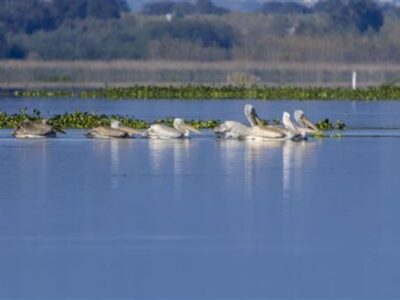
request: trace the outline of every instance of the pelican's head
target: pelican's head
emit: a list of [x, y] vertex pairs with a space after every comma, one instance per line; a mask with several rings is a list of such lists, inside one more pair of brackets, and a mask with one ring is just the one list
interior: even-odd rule
[[249, 104], [246, 104], [244, 108], [244, 113], [246, 117], [251, 125], [253, 127], [257, 125], [262, 126], [264, 125], [260, 118], [259, 118], [253, 105]]
[[175, 118], [173, 124], [173, 125], [177, 130], [182, 132], [185, 136], [189, 136], [190, 131], [200, 134], [202, 133], [190, 125], [186, 123], [185, 122], [184, 120], [179, 118]]
[[302, 127], [305, 128], [309, 129], [315, 132], [319, 132], [319, 130], [306, 116], [302, 110], [296, 110], [294, 113], [294, 118], [297, 124]]
[[296, 110], [294, 113], [294, 118], [296, 122], [300, 125], [302, 125], [303, 122], [302, 119], [305, 115], [303, 111], [301, 110]]
[[244, 112], [245, 116], [251, 116], [255, 110], [253, 105], [249, 104], [246, 104], [244, 107]]
[[288, 112], [284, 112], [282, 118], [282, 123], [286, 128], [293, 125], [292, 123], [290, 114]]
[[115, 129], [119, 129], [121, 126], [121, 122], [117, 120], [112, 120], [111, 123], [111, 128]]

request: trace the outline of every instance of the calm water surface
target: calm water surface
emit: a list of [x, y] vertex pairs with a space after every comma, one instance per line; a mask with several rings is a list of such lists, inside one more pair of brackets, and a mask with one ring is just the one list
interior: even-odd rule
[[371, 102], [349, 101], [276, 101], [210, 100], [203, 101], [195, 100], [188, 101], [176, 100], [117, 100], [113, 101], [97, 99], [74, 99], [4, 98], [0, 100], [0, 110], [9, 113], [18, 113], [21, 108], [28, 108], [29, 113], [35, 108], [40, 110], [44, 116], [49, 116], [77, 111], [125, 115], [151, 121], [166, 117], [182, 117], [188, 119], [200, 119], [205, 120], [210, 119], [246, 121], [243, 112], [244, 103], [250, 103], [254, 105], [260, 115], [268, 119], [280, 118], [284, 110], [292, 113], [295, 109], [303, 109], [312, 119], [319, 120], [327, 117], [333, 121], [343, 120], [349, 127], [367, 129], [376, 128], [400, 128], [400, 101], [381, 101]]
[[[84, 139], [82, 131], [72, 129], [66, 137], [49, 140], [16, 140], [9, 137], [10, 130], [0, 130], [0, 299], [286, 299], [400, 299], [399, 177], [400, 155], [400, 135], [397, 130], [376, 132], [367, 130], [351, 131], [343, 138], [312, 139], [307, 142], [265, 143], [214, 140], [210, 132], [186, 141], [148, 141], [143, 139], [114, 141]], [[352, 115], [366, 125], [371, 115], [373, 120], [400, 122], [393, 117], [399, 111], [395, 102], [390, 110], [378, 103], [358, 104]], [[189, 114], [222, 119], [227, 114], [240, 109], [244, 103], [224, 102], [226, 108], [221, 115], [209, 108], [212, 102], [196, 102], [199, 112], [186, 103], [181, 109]], [[336, 104], [313, 102], [302, 103], [313, 117], [345, 114], [353, 103]], [[153, 105], [155, 109], [163, 109], [165, 103], [148, 101], [135, 108], [135, 115], [151, 118], [170, 112], [144, 110]], [[257, 107], [273, 112], [296, 107], [294, 102], [256, 102]], [[105, 102], [106, 107], [121, 107], [135, 102]], [[19, 101], [14, 107], [6, 101], [7, 110], [19, 110]], [[176, 109], [180, 104], [170, 102]]]

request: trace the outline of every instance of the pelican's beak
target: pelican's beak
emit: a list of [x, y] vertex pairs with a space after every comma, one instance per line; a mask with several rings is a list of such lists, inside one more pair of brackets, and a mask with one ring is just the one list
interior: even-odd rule
[[132, 136], [136, 134], [143, 134], [143, 131], [132, 128], [131, 127], [121, 126], [120, 129], [121, 130], [125, 132], [129, 135]]
[[67, 134], [62, 128], [54, 127], [54, 129], [55, 131], [63, 134]]
[[255, 116], [255, 120], [257, 125], [261, 127], [265, 127], [265, 125], [263, 121], [257, 116]]
[[[252, 120], [252, 121], [250, 120], [250, 124], [251, 122], [253, 127], [255, 125], [261, 127], [265, 127], [265, 125], [261, 118], [260, 118], [256, 112], [256, 111], [253, 106], [250, 112], [250, 117]], [[252, 124], [255, 123], [254, 125]]]
[[305, 116], [304, 115], [301, 119], [306, 126], [311, 129], [317, 132], [321, 131], [314, 125], [316, 124], [314, 124]]
[[185, 123], [185, 128], [189, 130], [190, 131], [194, 132], [198, 134], [202, 134], [200, 131], [190, 125]]

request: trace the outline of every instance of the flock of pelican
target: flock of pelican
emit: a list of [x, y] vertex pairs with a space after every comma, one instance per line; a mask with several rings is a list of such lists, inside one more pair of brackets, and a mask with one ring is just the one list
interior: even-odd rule
[[[319, 131], [315, 125], [307, 118], [303, 111], [297, 109], [294, 113], [295, 124], [291, 119], [289, 112], [284, 112], [282, 118], [282, 126], [273, 126], [267, 125], [260, 119], [252, 105], [248, 104], [244, 106], [244, 113], [250, 125], [245, 125], [236, 121], [225, 121], [213, 130], [217, 138], [228, 139], [238, 139], [242, 140], [246, 139], [255, 140], [293, 140], [295, 141], [307, 139], [309, 135], [317, 134]], [[121, 125], [120, 121], [112, 121], [110, 126], [102, 126], [94, 128], [87, 132], [86, 136], [92, 138], [133, 138], [136, 134], [146, 138], [167, 139], [189, 138], [191, 132], [201, 134], [201, 132], [188, 124], [183, 119], [175, 118], [172, 127], [162, 124], [153, 124], [147, 130], [141, 131]], [[47, 123], [47, 120], [34, 121], [24, 120], [17, 127], [12, 135], [17, 138], [33, 138], [54, 137], [59, 133], [66, 133], [61, 129]]]

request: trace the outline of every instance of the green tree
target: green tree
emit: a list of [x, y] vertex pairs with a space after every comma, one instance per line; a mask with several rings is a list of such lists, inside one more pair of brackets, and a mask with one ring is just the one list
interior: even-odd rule
[[60, 27], [55, 30], [47, 32], [40, 31], [24, 38], [24, 46], [32, 52], [37, 54], [41, 59], [89, 59], [114, 59], [118, 58], [135, 59], [145, 58], [147, 50], [147, 43], [146, 36], [138, 32], [133, 19], [129, 18], [102, 20], [103, 19], [88, 18], [81, 20], [77, 19], [73, 20], [66, 20]]
[[173, 14], [178, 15], [201, 14], [214, 14], [221, 15], [229, 12], [229, 10], [221, 7], [216, 6], [212, 1], [208, 0], [197, 0], [194, 4], [187, 2], [160, 1], [152, 3], [148, 3], [143, 6], [142, 13], [149, 15], [158, 15]]
[[53, 0], [53, 7], [59, 23], [60, 23], [65, 19], [83, 19], [87, 17], [87, 9], [88, 1], [86, 0], [76, 0], [72, 1], [62, 0]]
[[263, 13], [268, 14], [305, 14], [310, 12], [309, 8], [296, 2], [284, 2], [270, 1], [272, 2], [267, 2], [262, 5], [261, 10]]
[[221, 7], [216, 6], [211, 0], [197, 0], [195, 4], [195, 6], [197, 13], [202, 14], [215, 14], [220, 15], [225, 14], [229, 12], [229, 10]]
[[26, 52], [21, 46], [14, 43], [10, 45], [7, 39], [7, 35], [6, 33], [4, 24], [0, 23], [0, 59], [4, 58], [19, 59], [23, 58], [26, 56]]
[[49, 30], [55, 28], [55, 19], [52, 11], [52, 7], [50, 2], [42, 0], [26, 0], [22, 1], [0, 0], [0, 20], [5, 24], [6, 30], [14, 32], [23, 31], [27, 33], [31, 33], [38, 30]]
[[163, 15], [171, 13], [173, 13], [175, 8], [176, 4], [175, 2], [165, 1], [164, 2], [160, 2], [148, 3], [145, 4], [142, 9], [141, 12], [146, 15]]
[[382, 11], [377, 4], [377, 3], [371, 0], [327, 0], [316, 4], [315, 9], [316, 12], [321, 11], [328, 14], [333, 24], [338, 27], [341, 28], [355, 27], [360, 33], [364, 33], [370, 28], [375, 31], [379, 32], [384, 23], [384, 16]]
[[122, 12], [128, 11], [128, 3], [124, 0], [57, 0], [53, 0], [52, 4], [54, 12], [57, 19], [59, 25], [66, 19], [84, 19], [90, 17], [101, 19], [108, 19], [119, 18]]
[[166, 36], [175, 39], [185, 40], [193, 42], [198, 42], [205, 47], [216, 47], [228, 49], [232, 48], [237, 42], [237, 34], [231, 26], [221, 23], [196, 20], [178, 20], [180, 19], [167, 23], [160, 23], [156, 25], [150, 30], [152, 39], [159, 39]]
[[87, 14], [88, 16], [100, 19], [104, 19], [119, 18], [121, 10], [118, 1], [112, 0], [90, 0], [88, 1], [87, 10]]
[[4, 27], [0, 22], [0, 58], [4, 58], [5, 57], [7, 52], [8, 46], [6, 39], [4, 28]]

